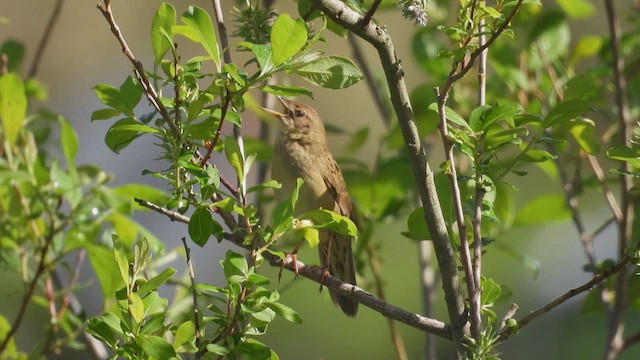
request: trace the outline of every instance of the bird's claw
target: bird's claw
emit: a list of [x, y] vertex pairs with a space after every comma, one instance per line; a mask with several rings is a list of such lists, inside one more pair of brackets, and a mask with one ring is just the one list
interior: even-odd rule
[[322, 274], [320, 285], [318, 292], [322, 292], [323, 288], [327, 281], [328, 277], [330, 274], [328, 267], [323, 267], [321, 268]]
[[292, 263], [295, 275], [294, 279], [298, 277], [298, 273], [297, 252], [292, 252], [294, 253], [286, 254], [284, 259], [282, 261], [282, 265], [281, 265], [278, 277], [278, 281], [280, 282], [282, 274], [282, 272], [286, 265], [290, 263]]

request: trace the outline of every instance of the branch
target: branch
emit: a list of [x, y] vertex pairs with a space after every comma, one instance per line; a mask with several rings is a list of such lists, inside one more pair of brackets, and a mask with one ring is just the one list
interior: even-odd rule
[[[273, 267], [284, 268], [341, 293], [354, 299], [363, 305], [370, 308], [386, 317], [397, 320], [417, 329], [440, 336], [446, 339], [453, 340], [450, 326], [441, 321], [416, 314], [395, 306], [375, 297], [359, 287], [352, 285], [326, 273], [319, 267], [306, 265], [298, 259], [295, 268], [292, 261], [283, 265], [282, 259], [268, 252], [263, 252], [262, 255]], [[190, 218], [141, 199], [135, 199], [135, 201], [142, 206], [148, 208], [168, 217], [173, 221], [179, 221], [188, 225]], [[245, 238], [242, 233], [224, 234], [225, 239], [244, 249], [251, 250], [251, 245], [244, 244]]]
[[363, 27], [358, 24], [362, 17], [340, 0], [312, 0], [313, 3], [335, 22], [370, 43], [377, 50], [388, 83], [392, 104], [398, 120], [420, 196], [425, 214], [425, 219], [433, 238], [434, 246], [442, 277], [449, 318], [453, 328], [452, 338], [458, 344], [458, 348], [462, 349], [460, 344], [465, 335], [465, 329], [466, 320], [463, 294], [455, 258], [434, 184], [434, 175], [427, 161], [426, 153], [417, 130], [400, 60], [396, 56], [394, 46], [385, 28], [371, 23]]
[[166, 123], [167, 122], [177, 136], [181, 133], [177, 125], [172, 119], [167, 110], [160, 100], [158, 94], [148, 78], [141, 62], [137, 60], [130, 49], [119, 28], [111, 11], [110, 0], [104, 0], [104, 8], [101, 4], [97, 4], [98, 9], [109, 23], [111, 31], [121, 45], [122, 51], [132, 64], [134, 66], [136, 75], [139, 80], [148, 99], [154, 108], [159, 112]]
[[45, 241], [40, 251], [37, 269], [34, 274], [27, 291], [23, 297], [20, 308], [9, 330], [0, 344], [0, 355], [4, 352], [10, 341], [14, 336], [20, 326], [21, 326], [23, 318], [35, 292], [38, 282], [46, 270], [46, 260], [47, 254], [51, 246], [56, 233], [54, 227], [53, 221], [52, 221], [49, 228], [49, 232], [44, 240]]
[[[630, 143], [631, 123], [630, 114], [627, 102], [627, 84], [624, 75], [624, 62], [619, 47], [621, 39], [620, 27], [612, 0], [604, 0], [605, 11], [607, 16], [610, 38], [610, 44], [613, 60], [615, 99], [619, 113], [620, 144], [627, 147]], [[615, 298], [612, 314], [609, 320], [609, 329], [605, 359], [610, 360], [617, 359], [623, 348], [624, 342], [623, 336], [624, 328], [624, 320], [628, 299], [628, 282], [630, 273], [622, 271], [616, 280]], [[621, 162], [620, 191], [622, 218], [618, 225], [618, 257], [621, 261], [625, 256], [624, 251], [629, 245], [632, 229], [634, 205], [632, 200], [631, 191], [633, 184], [633, 178], [624, 174], [630, 172], [631, 166], [627, 161]]]
[[573, 297], [581, 293], [592, 289], [596, 285], [607, 279], [609, 277], [623, 270], [629, 263], [629, 258], [625, 257], [624, 259], [610, 268], [594, 276], [591, 280], [580, 286], [570, 290], [549, 303], [531, 313], [518, 321], [517, 329], [507, 329], [501, 332], [499, 341], [503, 341], [510, 337], [515, 331], [520, 329], [528, 324], [532, 321]]

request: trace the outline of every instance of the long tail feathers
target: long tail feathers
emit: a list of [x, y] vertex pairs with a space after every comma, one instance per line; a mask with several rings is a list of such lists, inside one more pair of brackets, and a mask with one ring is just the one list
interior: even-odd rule
[[[351, 239], [347, 237], [341, 236], [331, 233], [328, 237], [328, 241], [321, 241], [319, 248], [321, 266], [326, 267], [328, 264], [328, 270], [331, 275], [351, 284], [356, 285], [355, 269], [353, 255], [351, 245]], [[329, 289], [330, 294], [333, 302], [340, 307], [345, 314], [352, 317], [356, 315], [358, 307], [358, 302], [349, 297]], [[326, 255], [329, 251], [330, 253], [328, 260]]]

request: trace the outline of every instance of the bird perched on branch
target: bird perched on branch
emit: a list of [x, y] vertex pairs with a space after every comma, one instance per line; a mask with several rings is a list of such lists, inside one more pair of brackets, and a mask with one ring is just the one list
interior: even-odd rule
[[[304, 184], [300, 190], [296, 210], [297, 214], [322, 208], [348, 217], [352, 216], [353, 207], [341, 172], [327, 145], [323, 122], [317, 112], [309, 106], [295, 101], [290, 101], [279, 96], [278, 98], [284, 107], [283, 113], [268, 109], [263, 109], [280, 120], [282, 130], [276, 144], [272, 164], [272, 178], [282, 184], [282, 189], [276, 192], [276, 197], [286, 197], [295, 190], [297, 178], [304, 179]], [[352, 238], [326, 229], [319, 232], [319, 250], [321, 266], [333, 276], [351, 284], [356, 285], [354, 262], [351, 244]], [[329, 289], [331, 297], [347, 316], [356, 316], [358, 304], [354, 299]], [[293, 259], [295, 260], [296, 247], [293, 253]]]

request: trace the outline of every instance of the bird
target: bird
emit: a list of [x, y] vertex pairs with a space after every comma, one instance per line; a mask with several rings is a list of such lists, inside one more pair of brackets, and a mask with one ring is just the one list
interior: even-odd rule
[[[280, 191], [276, 191], [276, 198], [283, 201], [294, 191], [298, 177], [305, 181], [299, 192], [295, 215], [318, 209], [325, 209], [353, 219], [354, 209], [341, 171], [327, 144], [324, 124], [317, 111], [308, 105], [277, 96], [284, 108], [282, 112], [264, 108], [264, 110], [279, 120], [281, 130], [275, 145], [271, 168], [272, 178], [282, 184]], [[331, 275], [355, 286], [356, 282], [354, 261], [352, 247], [352, 238], [323, 228], [319, 234], [319, 254], [321, 267]], [[359, 303], [350, 297], [329, 288], [332, 301], [348, 316], [355, 317]]]

